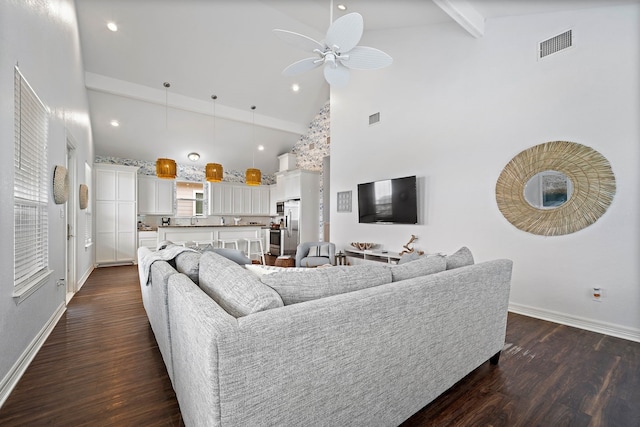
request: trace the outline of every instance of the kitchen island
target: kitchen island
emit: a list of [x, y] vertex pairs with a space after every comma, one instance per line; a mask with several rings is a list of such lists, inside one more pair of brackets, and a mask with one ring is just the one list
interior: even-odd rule
[[158, 243], [166, 240], [178, 243], [187, 242], [217, 242], [222, 239], [237, 239], [239, 244], [239, 249], [246, 250], [246, 244], [242, 239], [249, 238], [261, 238], [263, 241], [263, 247], [268, 247], [265, 239], [266, 231], [269, 227], [263, 224], [215, 225], [167, 225], [158, 227]]

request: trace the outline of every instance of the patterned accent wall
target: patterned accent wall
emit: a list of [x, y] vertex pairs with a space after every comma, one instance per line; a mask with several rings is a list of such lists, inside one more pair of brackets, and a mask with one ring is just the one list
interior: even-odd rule
[[324, 208], [323, 197], [324, 190], [323, 183], [324, 179], [323, 162], [323, 158], [330, 155], [330, 105], [328, 101], [311, 122], [308, 127], [307, 133], [300, 138], [293, 147], [291, 152], [296, 155], [296, 165], [298, 169], [317, 171], [321, 171], [320, 182], [320, 208], [319, 240], [321, 240], [324, 233], [324, 223], [323, 212]]
[[293, 147], [291, 152], [296, 155], [297, 168], [305, 170], [322, 171], [323, 158], [330, 155], [330, 144], [329, 140], [330, 134], [330, 106], [328, 101], [308, 126], [307, 133], [300, 138]]
[[[144, 161], [140, 160], [124, 159], [113, 157], [96, 156], [94, 162], [120, 165], [135, 166], [139, 167], [138, 174], [156, 176], [155, 162]], [[177, 179], [185, 181], [190, 181], [201, 182], [205, 181], [205, 174], [204, 167], [200, 166], [177, 164]], [[232, 182], [245, 183], [245, 173], [242, 171], [230, 171], [224, 170], [224, 174], [223, 181], [228, 182]], [[262, 185], [266, 185], [275, 184], [275, 175], [268, 175], [264, 174], [262, 177]]]

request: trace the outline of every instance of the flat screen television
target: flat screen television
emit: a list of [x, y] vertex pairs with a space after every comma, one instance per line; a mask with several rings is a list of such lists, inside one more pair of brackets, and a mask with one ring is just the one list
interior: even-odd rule
[[407, 177], [397, 178], [366, 183], [358, 184], [358, 210], [360, 223], [403, 224], [418, 224], [417, 205], [417, 195], [416, 176], [409, 176]]

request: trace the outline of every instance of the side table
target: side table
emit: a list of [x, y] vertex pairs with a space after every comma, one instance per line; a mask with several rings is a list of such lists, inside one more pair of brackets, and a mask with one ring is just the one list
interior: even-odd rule
[[275, 261], [275, 266], [282, 267], [295, 267], [295, 259], [291, 257], [277, 257]]

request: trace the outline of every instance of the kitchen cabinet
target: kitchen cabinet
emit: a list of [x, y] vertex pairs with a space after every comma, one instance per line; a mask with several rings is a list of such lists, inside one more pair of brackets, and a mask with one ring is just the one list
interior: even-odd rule
[[210, 188], [209, 215], [227, 215], [264, 216], [269, 215], [269, 209], [270, 197], [269, 186], [247, 186], [243, 184], [223, 183], [211, 183], [209, 187]]
[[174, 182], [171, 180], [162, 179], [151, 176], [138, 176], [138, 214], [143, 215], [147, 214], [154, 215], [174, 215]]
[[277, 201], [283, 201], [295, 199], [302, 199], [305, 195], [314, 197], [314, 194], [318, 197], [317, 191], [319, 191], [319, 172], [303, 170], [291, 170], [293, 171], [280, 172], [276, 174], [276, 188]]
[[96, 214], [95, 219], [96, 245], [95, 264], [124, 263], [135, 261], [137, 242], [137, 167], [127, 166], [96, 164], [95, 169], [95, 181], [96, 185], [95, 200]]
[[158, 235], [157, 231], [138, 231], [138, 247], [146, 247], [154, 251], [157, 247], [157, 235]]
[[[259, 186], [255, 187], [251, 187], [251, 212], [255, 215], [270, 215], [270, 186]], [[275, 204], [274, 207], [275, 210]]]

